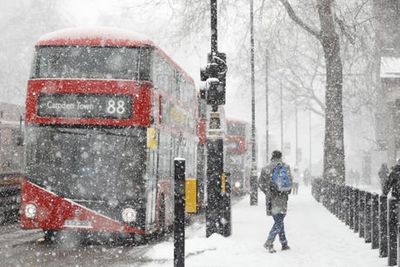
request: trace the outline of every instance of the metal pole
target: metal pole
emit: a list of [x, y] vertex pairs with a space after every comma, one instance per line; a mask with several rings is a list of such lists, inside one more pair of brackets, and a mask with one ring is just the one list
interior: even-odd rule
[[206, 90], [201, 90], [201, 96], [211, 108], [206, 141], [207, 154], [206, 159], [207, 192], [206, 215], [206, 238], [215, 233], [227, 235], [230, 234], [230, 207], [224, 205], [230, 205], [230, 194], [227, 194], [221, 187], [225, 188], [229, 186], [229, 181], [225, 180], [224, 172], [223, 168], [224, 164], [223, 133], [221, 127], [219, 105], [225, 105], [225, 92], [227, 67], [226, 62], [226, 54], [218, 52], [217, 39], [217, 0], [210, 0], [211, 26], [211, 51], [208, 55], [208, 62], [206, 68], [201, 69], [200, 74], [201, 80], [207, 82]]
[[365, 236], [365, 222], [364, 218], [365, 214], [365, 191], [360, 191], [359, 198], [359, 237], [364, 238]]
[[268, 164], [269, 150], [269, 95], [268, 78], [268, 73], [269, 65], [268, 67], [269, 57], [269, 53], [267, 48], [266, 53], [266, 82], [265, 80], [266, 86], [265, 84], [266, 88], [266, 164]]
[[222, 131], [220, 128], [220, 121], [219, 112], [210, 112], [210, 124], [207, 139], [207, 150], [208, 154], [207, 159], [207, 198], [206, 221], [206, 237], [210, 236], [214, 233], [222, 233], [222, 228], [221, 220], [223, 217], [224, 213], [222, 205], [221, 188], [221, 177], [223, 173], [223, 146]]
[[371, 248], [373, 249], [375, 249], [379, 248], [379, 196], [378, 194], [374, 194], [372, 198], [371, 220], [372, 222], [371, 241]]
[[[223, 136], [221, 128], [220, 114], [218, 110], [219, 106], [225, 104], [225, 94], [226, 64], [226, 54], [218, 52], [217, 39], [217, 0], [210, 0], [211, 26], [211, 52], [208, 56], [208, 64], [205, 70], [201, 70], [201, 80], [206, 81], [210, 78], [218, 78], [218, 84], [214, 83], [209, 83], [206, 98], [207, 102], [211, 107], [209, 126], [207, 134], [207, 195], [206, 218], [206, 238], [215, 233], [221, 234], [226, 236], [230, 234], [231, 229], [230, 218], [230, 194], [225, 192], [223, 188], [229, 187], [229, 181], [225, 180], [223, 168], [224, 164]], [[222, 96], [220, 89], [224, 90]]]
[[252, 157], [250, 185], [250, 205], [257, 205], [258, 199], [257, 173], [256, 159], [255, 128], [255, 89], [254, 52], [254, 28], [253, 5], [253, 0], [251, 0], [250, 3], [250, 45], [251, 67], [251, 94], [252, 98], [251, 105], [252, 131], [251, 135], [252, 151]]
[[298, 112], [297, 101], [297, 97], [295, 100], [295, 165], [297, 168], [299, 164], [298, 153]]
[[280, 126], [281, 142], [281, 150], [283, 154], [283, 95], [282, 82], [280, 82]]
[[350, 212], [350, 219], [349, 223], [350, 229], [353, 229], [354, 231], [354, 211], [356, 203], [355, 196], [355, 189], [352, 187], [350, 187]]
[[221, 234], [225, 237], [227, 237], [231, 235], [232, 226], [231, 219], [231, 192], [230, 177], [224, 173], [223, 176], [222, 183], [221, 185], [223, 189], [221, 193], [222, 193], [223, 213], [221, 220]]
[[364, 216], [364, 232], [365, 242], [370, 244], [372, 235], [371, 234], [372, 227], [371, 220], [371, 208], [372, 202], [371, 204], [372, 199], [372, 195], [370, 192], [366, 192], [365, 197]]
[[185, 261], [184, 262], [185, 256], [185, 208], [184, 194], [185, 192], [185, 160], [176, 158], [174, 161], [175, 183], [174, 192], [174, 201], [175, 207], [174, 214], [175, 212], [174, 227], [174, 267], [184, 267]]
[[381, 195], [379, 199], [379, 256], [382, 257], [387, 257], [388, 253], [388, 229], [387, 225], [388, 221], [388, 206], [387, 197], [383, 195]]
[[211, 16], [211, 54], [216, 54], [218, 50], [218, 45], [217, 40], [218, 42], [217, 35], [217, 0], [210, 0]]
[[359, 201], [360, 197], [360, 193], [359, 189], [355, 189], [354, 198], [354, 219], [353, 217], [354, 223], [354, 231], [356, 234], [359, 230], [359, 217], [360, 203]]
[[312, 129], [311, 114], [312, 116], [311, 112], [311, 109], [309, 109], [309, 164], [310, 176], [312, 173]]
[[397, 264], [397, 228], [398, 220], [397, 207], [398, 203], [397, 199], [393, 198], [390, 198], [388, 204], [388, 266], [393, 266]]

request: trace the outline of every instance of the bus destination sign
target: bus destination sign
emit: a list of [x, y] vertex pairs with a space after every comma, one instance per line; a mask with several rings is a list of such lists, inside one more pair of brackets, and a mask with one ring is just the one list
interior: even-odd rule
[[127, 119], [132, 117], [132, 96], [126, 95], [94, 94], [47, 94], [41, 93], [38, 98], [37, 115], [43, 117], [52, 117], [75, 118], [93, 118], [116, 119]]

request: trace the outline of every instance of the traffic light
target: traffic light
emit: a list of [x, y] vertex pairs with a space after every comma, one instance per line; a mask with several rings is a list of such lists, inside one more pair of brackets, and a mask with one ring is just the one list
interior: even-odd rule
[[201, 69], [200, 73], [201, 81], [207, 81], [206, 96], [207, 104], [212, 105], [225, 105], [226, 77], [227, 68], [226, 59], [226, 54], [217, 52], [216, 54], [208, 53], [208, 63], [206, 67]]

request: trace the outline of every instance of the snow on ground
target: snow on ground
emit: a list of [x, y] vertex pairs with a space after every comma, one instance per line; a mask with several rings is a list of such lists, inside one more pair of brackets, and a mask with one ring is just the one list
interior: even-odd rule
[[[387, 258], [378, 258], [378, 250], [373, 250], [356, 234], [331, 214], [320, 204], [313, 199], [308, 188], [299, 188], [299, 195], [291, 195], [289, 201], [289, 210], [285, 220], [286, 233], [291, 250], [287, 251], [281, 251], [278, 239], [274, 242], [278, 253], [270, 254], [264, 249], [263, 244], [272, 225], [272, 217], [265, 216], [265, 203], [263, 194], [259, 193], [259, 206], [250, 206], [248, 196], [233, 206], [232, 212], [233, 224], [232, 236], [228, 238], [213, 234], [210, 238], [205, 238], [205, 224], [196, 224], [186, 228], [185, 261], [185, 266], [192, 267], [223, 267], [242, 266], [249, 267], [266, 266], [271, 267], [318, 266], [341, 267], [352, 266], [375, 267], [386, 266]], [[173, 266], [173, 239], [154, 246], [145, 255], [147, 266]]]

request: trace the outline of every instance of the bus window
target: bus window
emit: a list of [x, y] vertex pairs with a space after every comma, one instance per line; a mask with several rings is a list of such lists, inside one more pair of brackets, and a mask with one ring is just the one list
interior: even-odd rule
[[122, 47], [100, 47], [78, 46], [46, 46], [42, 47], [38, 47], [36, 53], [35, 64], [31, 78], [80, 78], [105, 79], [148, 80], [150, 77], [150, 49], [128, 48]]

